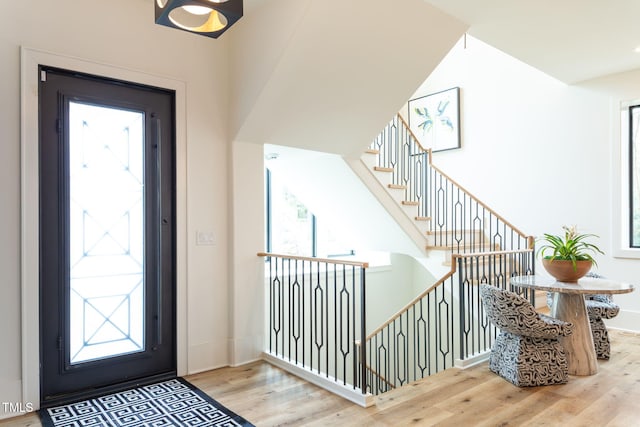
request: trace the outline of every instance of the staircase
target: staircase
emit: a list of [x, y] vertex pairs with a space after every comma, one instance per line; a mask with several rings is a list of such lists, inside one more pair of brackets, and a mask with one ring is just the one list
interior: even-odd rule
[[402, 117], [397, 114], [362, 155], [361, 165], [351, 165], [375, 194], [381, 194], [380, 188], [384, 189], [380, 201], [430, 259], [441, 257], [441, 264], [447, 268], [442, 278], [409, 303], [390, 319], [367, 336], [365, 345], [366, 389], [371, 394], [379, 394], [456, 365], [463, 366], [484, 355], [491, 347], [496, 331], [486, 320], [479, 299], [477, 284], [489, 283], [521, 293], [542, 307], [546, 298], [510, 287], [509, 278], [516, 275], [530, 274], [534, 272], [534, 238], [523, 233], [457, 183], [433, 164], [431, 151], [422, 148]]
[[[425, 290], [381, 325], [367, 325], [366, 314], [377, 307], [367, 307], [366, 263], [260, 253], [267, 259], [266, 290], [268, 311], [265, 357], [270, 362], [363, 406], [373, 405], [373, 396], [405, 385], [454, 366], [468, 366], [486, 358], [497, 333], [484, 314], [479, 294], [479, 284], [486, 283], [515, 291], [543, 306], [546, 298], [509, 285], [511, 276], [534, 274], [534, 238], [524, 234], [458, 184], [432, 163], [432, 152], [421, 147], [402, 118], [396, 115], [359, 160], [349, 164], [424, 255], [424, 263], [439, 280], [425, 284]], [[367, 335], [371, 326], [378, 326]]]
[[[402, 117], [398, 114], [376, 138], [362, 158], [361, 162], [387, 194], [400, 205], [417, 230], [424, 234], [426, 241], [424, 248], [427, 254], [429, 250], [444, 250], [450, 253], [467, 253], [530, 248], [533, 243], [532, 239], [519, 230], [439, 169], [432, 163], [432, 151], [422, 148]], [[364, 180], [371, 187], [371, 180]], [[417, 240], [417, 244], [422, 245], [422, 240]], [[356, 171], [362, 178], [362, 172]]]

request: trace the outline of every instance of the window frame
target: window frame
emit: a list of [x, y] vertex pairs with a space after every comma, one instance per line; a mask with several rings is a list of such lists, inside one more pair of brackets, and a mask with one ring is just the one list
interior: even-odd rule
[[[634, 130], [637, 134], [638, 130], [634, 128], [634, 110], [636, 115], [640, 112], [640, 103], [636, 103], [627, 107], [628, 124], [627, 127], [627, 153], [629, 165], [629, 171], [627, 175], [629, 188], [628, 187], [627, 195], [629, 202], [629, 208], [627, 213], [628, 229], [627, 237], [629, 248], [633, 250], [640, 250], [640, 242], [634, 244], [634, 213], [638, 207], [636, 204], [640, 202], [636, 196], [634, 199], [634, 193], [640, 192], [640, 184], [638, 184], [639, 189], [634, 187], [634, 174], [633, 172], [636, 168], [640, 168], [640, 164], [637, 165], [633, 163], [637, 156], [637, 152], [640, 148], [634, 145]], [[635, 144], [640, 145], [640, 141], [635, 141]]]
[[612, 253], [615, 258], [621, 258], [640, 259], [640, 247], [631, 247], [632, 220], [632, 181], [631, 170], [633, 166], [631, 154], [632, 150], [631, 107], [640, 107], [640, 99], [633, 100], [623, 100], [619, 102], [619, 106], [614, 113], [614, 123], [618, 120], [619, 126], [613, 126], [613, 134], [612, 179], [612, 223], [613, 227], [612, 240]]

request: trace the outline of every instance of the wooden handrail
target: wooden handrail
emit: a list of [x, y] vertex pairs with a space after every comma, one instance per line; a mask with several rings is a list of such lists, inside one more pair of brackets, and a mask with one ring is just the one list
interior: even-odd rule
[[422, 151], [428, 154], [428, 162], [429, 166], [469, 196], [473, 200], [493, 214], [506, 225], [512, 229], [522, 237], [528, 239], [532, 236], [528, 236], [523, 232], [514, 226], [502, 216], [497, 213], [464, 187], [432, 163], [432, 149], [426, 149], [420, 144], [419, 140], [412, 131], [407, 123], [401, 115], [397, 113], [398, 120], [401, 121], [413, 139]]
[[365, 364], [365, 369], [372, 373], [371, 374], [379, 379], [391, 390], [396, 388], [397, 387], [393, 384], [383, 376], [380, 374], [367, 364]]
[[[385, 383], [389, 386], [390, 390], [391, 389], [397, 388], [383, 376], [376, 371], [369, 365], [365, 363], [365, 368], [369, 371], [375, 376], [379, 378]], [[361, 342], [360, 340], [355, 340], [354, 342], [357, 349], [361, 346]]]
[[292, 255], [278, 254], [273, 253], [259, 252], [256, 256], [263, 257], [270, 257], [292, 259], [297, 260], [314, 262], [332, 264], [338, 264], [354, 266], [364, 268], [364, 269], [369, 268], [369, 263], [367, 262], [352, 261], [335, 259], [322, 258], [312, 257], [305, 257]]
[[473, 253], [457, 253], [451, 254], [452, 263], [454, 263], [457, 258], [475, 257], [488, 256], [505, 255], [512, 254], [525, 253], [534, 252], [532, 247], [525, 249], [521, 249], [502, 251], [475, 252]]
[[384, 329], [427, 295], [434, 289], [442, 284], [457, 272], [457, 262], [455, 262], [457, 258], [465, 258], [485, 256], [506, 255], [520, 253], [528, 253], [533, 252], [532, 248], [522, 250], [500, 251], [461, 254], [451, 254], [451, 269], [439, 280], [420, 294], [407, 304], [383, 324], [367, 336], [366, 340], [368, 341], [374, 337], [378, 333]]
[[367, 336], [366, 340], [368, 341], [394, 321], [408, 310], [425, 296], [431, 292], [435, 288], [442, 284], [454, 274], [456, 270], [455, 264], [452, 264], [450, 271], [446, 273], [443, 277], [430, 287], [424, 291], [407, 304], [383, 324]]

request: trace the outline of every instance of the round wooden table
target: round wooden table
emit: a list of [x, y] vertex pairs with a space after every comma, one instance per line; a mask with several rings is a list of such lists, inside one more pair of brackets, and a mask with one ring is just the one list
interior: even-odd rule
[[553, 292], [554, 296], [551, 312], [552, 316], [565, 321], [573, 323], [574, 327], [573, 333], [567, 337], [561, 337], [561, 341], [565, 348], [568, 364], [569, 374], [585, 376], [597, 373], [598, 368], [597, 359], [584, 297], [587, 294], [617, 294], [628, 293], [634, 291], [634, 285], [606, 279], [596, 278], [582, 278], [576, 283], [557, 282], [554, 278], [533, 275], [531, 276], [516, 276], [511, 278], [511, 284], [514, 286]]

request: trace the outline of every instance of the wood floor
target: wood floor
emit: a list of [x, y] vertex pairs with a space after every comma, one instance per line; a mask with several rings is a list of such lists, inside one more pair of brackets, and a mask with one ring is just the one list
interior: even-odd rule
[[[598, 362], [600, 371], [595, 376], [581, 377], [571, 376], [568, 384], [564, 385], [529, 388], [517, 388], [489, 371], [486, 363], [464, 370], [452, 369], [376, 398], [375, 405], [365, 409], [348, 402], [265, 363], [259, 362], [235, 368], [226, 368], [186, 377], [192, 382], [220, 402], [257, 426], [377, 426], [430, 425], [463, 427], [472, 426], [614, 426], [626, 427], [640, 426], [640, 335], [611, 330], [612, 349], [611, 360]], [[0, 426], [40, 426], [37, 415], [29, 415], [0, 422]]]

